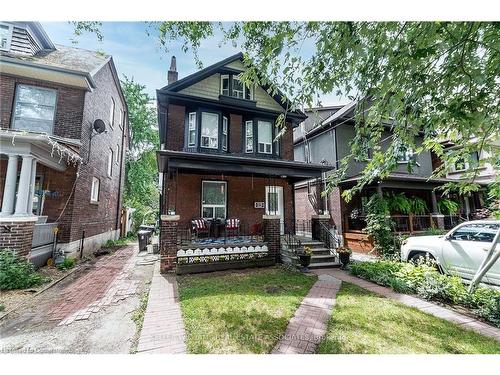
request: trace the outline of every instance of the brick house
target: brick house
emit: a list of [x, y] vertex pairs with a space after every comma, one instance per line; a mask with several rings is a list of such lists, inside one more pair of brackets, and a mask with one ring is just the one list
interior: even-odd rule
[[[244, 71], [243, 55], [239, 53], [177, 81], [176, 61], [174, 56], [168, 75], [168, 85], [157, 91], [157, 96], [161, 149], [157, 154], [159, 171], [162, 177], [161, 198], [162, 231], [160, 241], [163, 257], [167, 258], [162, 269], [175, 268], [177, 250], [184, 251], [179, 241], [171, 238], [173, 226], [179, 238], [182, 232], [190, 241], [195, 237], [201, 241], [200, 250], [217, 252], [222, 243], [226, 244], [228, 228], [239, 232], [232, 240], [264, 235], [264, 243], [274, 243], [279, 247], [279, 236], [295, 224], [294, 199], [294, 183], [316, 177], [331, 168], [323, 165], [297, 162], [293, 160], [293, 129], [307, 117], [300, 111], [285, 112], [287, 100], [282, 94], [270, 95], [265, 86], [246, 87], [239, 79], [240, 73]], [[275, 124], [280, 114], [285, 114], [286, 131], [282, 137], [276, 137], [280, 129]], [[266, 227], [268, 236], [272, 227], [278, 239], [266, 238]], [[190, 242], [185, 247], [197, 245]], [[279, 248], [269, 249], [277, 253]]]
[[[433, 153], [424, 150], [418, 155], [409, 150], [402, 149], [396, 170], [383, 180], [376, 180], [369, 184], [348, 203], [341, 197], [342, 192], [355, 184], [371, 155], [361, 156], [349, 163], [345, 180], [327, 197], [322, 198], [317, 195], [323, 188], [325, 181], [320, 179], [295, 184], [295, 205], [297, 218], [306, 220], [318, 212], [330, 214], [332, 222], [343, 236], [346, 245], [359, 252], [369, 252], [372, 248], [372, 244], [362, 230], [366, 224], [364, 220], [366, 203], [373, 193], [404, 194], [408, 197], [419, 197], [427, 204], [428, 212], [424, 215], [403, 215], [397, 214], [393, 216], [397, 231], [409, 233], [428, 230], [433, 227], [448, 229], [456, 225], [458, 220], [471, 217], [473, 210], [482, 207], [484, 203], [481, 193], [474, 193], [468, 197], [452, 197], [461, 204], [461, 212], [457, 215], [443, 215], [440, 211], [438, 201], [442, 198], [435, 188], [460, 177], [464, 168], [459, 167], [444, 178], [433, 179], [429, 178], [439, 161]], [[346, 105], [312, 108], [305, 111], [308, 117], [300, 126], [294, 129], [294, 153], [296, 161], [317, 163], [323, 162], [337, 168], [341, 160], [350, 153], [350, 143], [355, 136], [354, 117], [357, 102], [352, 102]], [[485, 167], [481, 172], [479, 183], [484, 185], [490, 182], [494, 174], [493, 167]], [[383, 136], [382, 150], [388, 148], [390, 143], [390, 128], [388, 127]], [[408, 171], [408, 162], [412, 159], [416, 162], [412, 171]], [[416, 141], [419, 146], [423, 140], [420, 136]]]
[[38, 22], [1, 22], [0, 27], [1, 48], [0, 55], [0, 87], [1, 91], [0, 112], [0, 225], [0, 248], [10, 248], [30, 257], [36, 264], [43, 264], [52, 253], [53, 231], [58, 227], [58, 247], [67, 253], [93, 250], [107, 240], [116, 238], [120, 235], [124, 174], [124, 157], [129, 141], [127, 108], [112, 57], [98, 52], [53, 44]]

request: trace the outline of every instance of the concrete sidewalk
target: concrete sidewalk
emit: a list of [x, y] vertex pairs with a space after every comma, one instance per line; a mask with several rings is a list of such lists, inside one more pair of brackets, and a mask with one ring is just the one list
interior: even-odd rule
[[139, 353], [154, 353], [177, 354], [186, 353], [185, 336], [184, 326], [178, 296], [177, 283], [175, 275], [160, 275], [159, 260], [155, 265], [151, 286], [149, 293], [148, 302], [143, 325], [139, 340], [137, 351]]

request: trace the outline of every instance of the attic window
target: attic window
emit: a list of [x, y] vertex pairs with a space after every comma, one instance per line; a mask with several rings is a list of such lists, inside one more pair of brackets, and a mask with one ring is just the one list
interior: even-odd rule
[[251, 95], [252, 93], [250, 88], [246, 85], [236, 76], [232, 74], [221, 75], [221, 87], [220, 94], [222, 95], [229, 96], [241, 99], [251, 100]]
[[0, 24], [0, 50], [5, 51], [9, 51], [10, 49], [11, 42], [12, 36], [12, 26], [11, 26], [4, 24]]

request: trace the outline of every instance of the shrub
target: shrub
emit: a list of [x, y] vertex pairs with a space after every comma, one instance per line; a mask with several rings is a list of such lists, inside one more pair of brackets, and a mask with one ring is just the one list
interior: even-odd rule
[[76, 260], [73, 258], [65, 258], [62, 262], [57, 265], [57, 268], [60, 270], [64, 270], [72, 268], [76, 264]]
[[458, 276], [449, 276], [440, 274], [436, 269], [433, 261], [423, 261], [416, 264], [384, 260], [373, 262], [354, 262], [350, 265], [349, 269], [352, 274], [388, 287], [402, 293], [412, 293], [429, 300], [439, 300], [444, 302], [463, 306], [469, 308], [479, 316], [500, 327], [500, 292], [489, 288], [481, 287], [471, 294]]
[[45, 278], [35, 272], [33, 264], [23, 257], [18, 256], [16, 252], [9, 250], [0, 250], [0, 290], [21, 289], [32, 287], [40, 284], [44, 282]]
[[386, 257], [391, 256], [396, 253], [398, 249], [393, 232], [394, 223], [391, 219], [388, 201], [378, 194], [373, 194], [367, 203], [366, 208], [367, 212], [366, 219], [367, 224], [363, 231], [369, 235], [373, 239], [374, 245], [374, 251]]

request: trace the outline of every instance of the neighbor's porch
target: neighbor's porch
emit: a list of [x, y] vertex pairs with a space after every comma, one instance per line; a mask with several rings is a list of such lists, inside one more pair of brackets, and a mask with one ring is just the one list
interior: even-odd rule
[[0, 248], [9, 248], [29, 257], [37, 266], [45, 265], [47, 259], [51, 256], [56, 233], [60, 220], [64, 219], [65, 203], [69, 198], [76, 176], [76, 165], [80, 159], [78, 154], [79, 144], [72, 141], [68, 144], [55, 137], [44, 134], [24, 133], [14, 131], [0, 130], [0, 182], [0, 202], [1, 206], [0, 217], [2, 235], [0, 242]]

